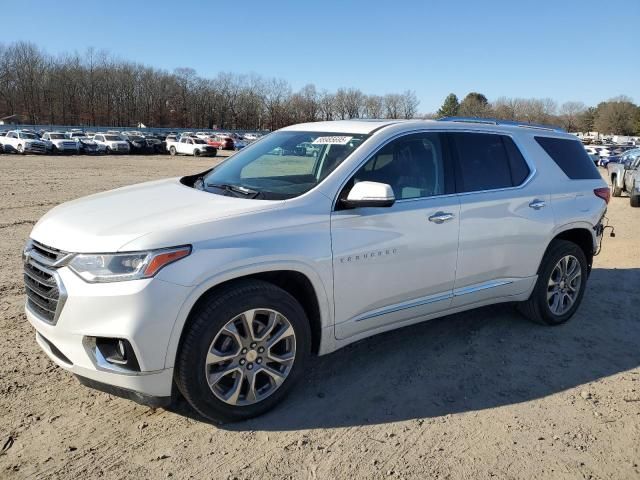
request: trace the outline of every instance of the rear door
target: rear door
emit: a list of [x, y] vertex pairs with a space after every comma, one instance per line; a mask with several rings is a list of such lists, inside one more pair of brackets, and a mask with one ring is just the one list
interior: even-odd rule
[[331, 218], [331, 230], [333, 257], [336, 336], [341, 339], [368, 332], [381, 331], [445, 310], [450, 306], [455, 274], [458, 240], [459, 202], [453, 191], [453, 172], [446, 139], [442, 134], [430, 132], [406, 135], [392, 141], [378, 151], [354, 174], [340, 194], [344, 198], [352, 186], [358, 181], [374, 181], [391, 185], [397, 202], [390, 207], [341, 209], [339, 201]]
[[539, 261], [546, 247], [546, 242], [554, 227], [554, 217], [550, 204], [550, 196], [533, 182], [529, 181], [533, 175], [533, 166], [528, 164], [511, 136], [494, 133], [465, 132], [449, 133], [456, 169], [456, 186], [460, 200], [460, 229], [459, 250], [452, 307], [456, 307], [473, 304], [495, 298], [523, 293], [534, 284]]

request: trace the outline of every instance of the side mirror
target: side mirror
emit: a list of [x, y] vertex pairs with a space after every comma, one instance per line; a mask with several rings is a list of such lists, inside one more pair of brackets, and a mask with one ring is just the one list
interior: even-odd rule
[[376, 207], [389, 207], [393, 205], [395, 201], [395, 197], [392, 189], [390, 185], [376, 182], [364, 181], [355, 184], [351, 189], [346, 199], [342, 201], [343, 205], [349, 208]]

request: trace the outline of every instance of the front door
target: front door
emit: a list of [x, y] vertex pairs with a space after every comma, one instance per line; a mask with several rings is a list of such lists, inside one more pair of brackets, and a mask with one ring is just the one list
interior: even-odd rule
[[390, 207], [342, 209], [339, 201], [331, 219], [333, 259], [336, 337], [340, 339], [364, 333], [375, 333], [417, 320], [427, 315], [445, 310], [451, 305], [458, 245], [459, 201], [453, 193], [453, 175], [445, 137], [438, 133], [427, 132], [406, 135], [390, 142], [365, 163], [347, 184], [340, 195], [345, 197], [352, 185], [360, 181], [374, 181], [391, 185], [397, 202]]

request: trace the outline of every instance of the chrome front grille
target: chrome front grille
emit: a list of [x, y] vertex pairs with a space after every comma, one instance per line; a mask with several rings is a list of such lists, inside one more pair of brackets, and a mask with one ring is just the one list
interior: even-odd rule
[[42, 153], [46, 152], [46, 145], [42, 143], [31, 143], [26, 150], [38, 153]]
[[55, 324], [66, 299], [66, 292], [56, 269], [71, 256], [68, 253], [49, 247], [37, 242], [32, 242], [25, 252], [23, 274], [27, 299], [27, 308], [45, 322]]

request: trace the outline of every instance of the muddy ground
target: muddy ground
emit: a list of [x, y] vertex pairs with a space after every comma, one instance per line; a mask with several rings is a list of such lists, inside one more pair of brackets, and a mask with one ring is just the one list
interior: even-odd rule
[[50, 362], [35, 343], [34, 332], [24, 317], [20, 251], [36, 219], [56, 204], [88, 194], [150, 179], [194, 173], [209, 167], [213, 159], [129, 156], [109, 157], [44, 157], [0, 155], [0, 478], [197, 478], [316, 479], [336, 478], [500, 478], [625, 479], [640, 478], [640, 209], [630, 209], [628, 197], [612, 199], [608, 214], [618, 236], [605, 239], [603, 252], [597, 258], [582, 306], [570, 324], [552, 329], [532, 324], [504, 305], [443, 318], [368, 339], [315, 361], [311, 372], [281, 407], [259, 419], [220, 427], [205, 422], [182, 403], [175, 412], [154, 410], [80, 386], [75, 378]]

